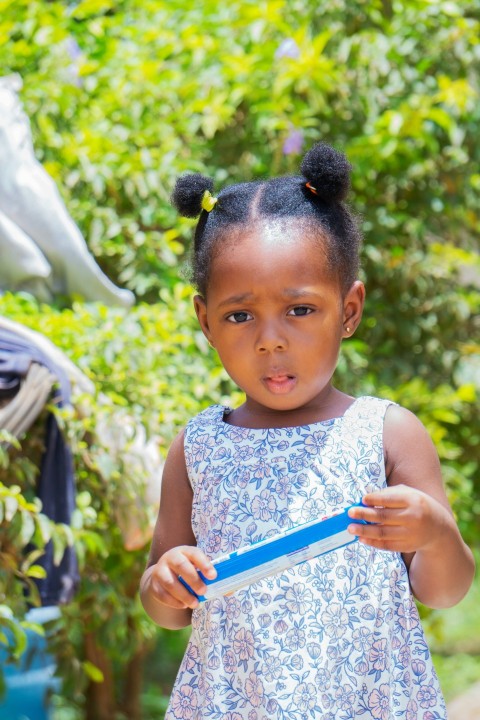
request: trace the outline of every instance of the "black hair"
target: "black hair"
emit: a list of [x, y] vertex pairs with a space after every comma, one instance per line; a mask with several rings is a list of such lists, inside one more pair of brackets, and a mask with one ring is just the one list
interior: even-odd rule
[[324, 143], [318, 143], [305, 154], [300, 169], [303, 176], [285, 176], [264, 181], [256, 181], [228, 186], [219, 193], [216, 204], [210, 212], [202, 208], [202, 201], [206, 192], [213, 193], [213, 183], [211, 179], [200, 174], [190, 174], [178, 178], [172, 196], [172, 202], [181, 215], [188, 217], [200, 217], [195, 231], [192, 267], [192, 281], [200, 294], [206, 298], [211, 262], [217, 251], [229, 237], [238, 237], [236, 230], [249, 227], [265, 218], [297, 219], [321, 238], [332, 270], [336, 273], [345, 293], [356, 278], [359, 267], [359, 251], [362, 239], [356, 218], [345, 202], [350, 186], [351, 167], [344, 154]]

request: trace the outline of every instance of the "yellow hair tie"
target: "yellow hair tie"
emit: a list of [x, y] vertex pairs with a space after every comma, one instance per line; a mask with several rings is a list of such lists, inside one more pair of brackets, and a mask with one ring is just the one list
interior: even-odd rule
[[218, 200], [218, 198], [212, 196], [209, 190], [205, 190], [202, 199], [201, 203], [201, 207], [208, 212], [212, 211]]

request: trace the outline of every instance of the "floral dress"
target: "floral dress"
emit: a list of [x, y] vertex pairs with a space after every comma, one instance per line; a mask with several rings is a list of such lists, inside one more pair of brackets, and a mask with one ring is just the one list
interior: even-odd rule
[[[410, 589], [407, 571], [400, 554], [377, 550], [355, 542], [262, 580], [229, 596], [202, 602], [192, 615], [192, 634], [173, 689], [165, 720], [349, 720], [355, 718], [382, 720], [446, 720], [446, 709]], [[386, 486], [383, 446], [383, 419], [390, 402], [366, 396], [355, 401], [342, 417], [298, 427], [250, 430], [225, 423], [228, 408], [213, 405], [188, 423], [185, 434], [185, 458], [193, 495], [192, 525], [199, 546], [212, 558], [275, 535], [278, 531], [328, 515], [359, 501], [366, 491]]]

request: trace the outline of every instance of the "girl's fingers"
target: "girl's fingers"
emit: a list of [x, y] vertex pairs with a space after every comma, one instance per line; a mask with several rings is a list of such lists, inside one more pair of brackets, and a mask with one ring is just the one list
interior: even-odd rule
[[348, 513], [349, 517], [353, 520], [365, 521], [369, 523], [395, 525], [400, 525], [404, 524], [405, 518], [404, 508], [400, 509], [395, 509], [383, 507], [360, 507], [351, 508]]
[[198, 602], [194, 595], [188, 591], [186, 587], [180, 582], [176, 573], [167, 566], [159, 564], [153, 574], [152, 585], [155, 594], [161, 603], [178, 609], [193, 608], [197, 606]]
[[363, 545], [385, 551], [394, 552], [404, 553], [415, 552], [415, 549], [408, 547], [405, 543], [395, 540], [364, 538], [358, 538], [359, 543]]
[[373, 523], [399, 524], [405, 520], [405, 511], [417, 506], [420, 500], [418, 491], [400, 484], [399, 486], [391, 487], [369, 493], [362, 498], [362, 505], [356, 506], [349, 510], [349, 517], [355, 520], [363, 520]]
[[162, 603], [172, 608], [177, 609], [184, 609], [189, 608], [193, 609], [199, 604], [192, 594], [187, 592], [187, 594], [184, 600], [180, 599], [169, 593], [163, 588], [160, 597]]
[[409, 504], [409, 499], [415, 491], [411, 488], [401, 485], [394, 487], [389, 487], [382, 490], [369, 493], [362, 498], [362, 503], [367, 506], [371, 507], [375, 506], [387, 508], [406, 508]]
[[213, 579], [216, 577], [217, 573], [213, 564], [203, 551], [196, 547], [192, 546], [182, 546], [176, 549], [180, 550], [183, 555], [189, 559], [196, 569], [200, 570], [208, 579]]
[[216, 576], [216, 572], [212, 562], [207, 557], [204, 552], [194, 546], [178, 546], [168, 551], [163, 557], [171, 568], [178, 571], [183, 570], [186, 565], [190, 565], [199, 570], [207, 577], [212, 579]]
[[365, 525], [356, 524], [348, 526], [348, 531], [352, 534], [357, 536], [359, 542], [362, 544], [384, 550], [403, 552], [407, 551], [407, 545], [404, 530], [398, 527]]
[[406, 534], [405, 528], [401, 526], [377, 524], [366, 525], [358, 524], [350, 524], [347, 530], [352, 534], [357, 535], [361, 539], [366, 539], [396, 541], [404, 539]]
[[212, 563], [201, 550], [195, 547], [179, 547], [171, 550], [171, 557], [169, 560], [169, 566], [175, 572], [177, 576], [181, 576], [186, 583], [198, 594], [202, 594], [206, 587], [198, 572], [200, 570], [207, 579], [214, 579], [217, 573]]
[[414, 552], [418, 549], [419, 540], [415, 533], [404, 526], [400, 525], [390, 525], [378, 524], [372, 525], [352, 524], [347, 528], [350, 533], [357, 536], [360, 543], [373, 547], [384, 550], [403, 553]]
[[[165, 604], [169, 604], [172, 597], [184, 607], [194, 608], [199, 604], [193, 593], [200, 595], [204, 594], [206, 587], [197, 570], [202, 571], [206, 577], [213, 579], [217, 574], [211, 562], [201, 550], [193, 546], [180, 546], [170, 550], [160, 559], [155, 573], [158, 584], [156, 589], [158, 598]], [[180, 576], [189, 585], [193, 592], [189, 591], [179, 579]]]

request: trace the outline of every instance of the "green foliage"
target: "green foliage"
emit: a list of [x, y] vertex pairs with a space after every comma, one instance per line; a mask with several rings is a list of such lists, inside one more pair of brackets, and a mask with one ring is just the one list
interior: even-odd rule
[[[121, 678], [129, 659], [147, 645], [155, 632], [138, 605], [135, 588], [145, 560], [146, 548], [126, 552], [119, 520], [119, 498], [130, 508], [145, 490], [145, 474], [127, 463], [136, 430], [115, 453], [100, 432], [104, 427], [145, 428], [148, 437], [159, 437], [162, 453], [186, 418], [213, 401], [238, 398], [196, 327], [182, 270], [189, 251], [191, 222], [177, 219], [168, 201], [175, 176], [186, 171], [210, 172], [218, 185], [298, 170], [300, 145], [324, 139], [345, 150], [353, 165], [353, 200], [365, 233], [362, 273], [368, 286], [365, 318], [354, 338], [346, 342], [338, 370], [338, 383], [349, 392], [387, 395], [420, 415], [438, 447], [451, 501], [467, 540], [478, 543], [477, 523], [480, 510], [478, 393], [480, 384], [478, 211], [480, 106], [480, 13], [475, 4], [426, 0], [312, 3], [307, 0], [233, 0], [229, 2], [170, 0], [95, 0], [63, 1], [0, 0], [0, 65], [2, 73], [19, 72], [25, 81], [22, 99], [31, 121], [37, 155], [56, 182], [98, 261], [112, 279], [135, 290], [140, 304], [130, 312], [76, 304], [63, 310], [40, 306], [22, 295], [1, 298], [0, 312], [48, 335], [95, 383], [97, 395], [83, 398], [80, 409], [62, 414], [75, 454], [80, 499], [71, 539], [61, 529], [49, 528], [58, 543], [75, 542], [82, 565], [82, 584], [77, 601], [66, 609], [52, 639], [69, 695], [82, 701], [88, 679], [100, 679], [85, 650], [85, 637], [93, 631]], [[23, 539], [45, 521], [31, 494], [32, 473], [18, 449], [4, 483], [8, 507], [15, 508], [15, 552], [21, 553]], [[11, 566], [8, 591], [0, 599], [20, 619], [21, 607], [12, 600], [29, 579], [15, 574]], [[151, 523], [151, 512], [140, 503], [138, 522]]]
[[[37, 598], [32, 579], [42, 569], [34, 564], [50, 537], [54, 542], [56, 560], [60, 560], [65, 543], [74, 543], [80, 563], [81, 584], [74, 602], [63, 608], [62, 617], [50, 625], [47, 634], [51, 650], [56, 655], [66, 695], [82, 705], [90, 683], [101, 683], [110, 664], [119, 678], [125, 675], [125, 668], [135, 664], [157, 633], [142, 609], [137, 594], [139, 580], [145, 566], [149, 535], [144, 531], [152, 528], [156, 511], [155, 503], [145, 500], [152, 473], [161, 473], [159, 464], [154, 468], [143, 462], [149, 440], [153, 441], [163, 455], [186, 418], [211, 401], [227, 402], [226, 392], [232, 389], [223, 370], [219, 368], [195, 322], [188, 290], [179, 283], [172, 293], [162, 291], [163, 303], [152, 306], [141, 304], [129, 312], [92, 305], [78, 305], [62, 310], [40, 305], [27, 296], [7, 294], [0, 299], [0, 313], [44, 333], [78, 365], [95, 384], [95, 394], [76, 394], [74, 406], [58, 414], [74, 452], [77, 487], [77, 507], [70, 528], [51, 524], [41, 513], [38, 499], [27, 500], [33, 493], [36, 472], [27, 464], [18, 441], [8, 436], [16, 452], [1, 449], [0, 494], [0, 538], [2, 573], [0, 600], [13, 615], [5, 617], [15, 641], [12, 656], [22, 651], [21, 627], [14, 618], [23, 618], [27, 603], [22, 590], [27, 589]], [[27, 451], [41, 443], [42, 417], [23, 440]], [[23, 557], [24, 548], [32, 540], [38, 549]], [[120, 708], [125, 690], [120, 684], [117, 693]]]
[[[478, 627], [480, 620], [480, 579], [477, 574], [472, 590], [456, 607], [451, 609], [444, 615], [441, 630], [431, 644], [436, 669], [447, 701], [467, 690], [469, 686], [477, 682], [480, 675], [480, 640], [478, 633], [472, 632], [472, 628]], [[479, 560], [477, 555], [477, 565]]]
[[[25, 615], [28, 594], [29, 604], [39, 606], [40, 600], [35, 580], [45, 577], [45, 570], [37, 562], [42, 555], [46, 544], [51, 540], [54, 546], [54, 558], [56, 562], [60, 561], [67, 546], [73, 542], [71, 530], [68, 526], [51, 522], [41, 511], [41, 507], [37, 498], [27, 499], [27, 495], [32, 495], [29, 488], [36, 473], [35, 468], [25, 456], [19, 455], [14, 463], [10, 461], [9, 448], [21, 453], [21, 447], [19, 441], [4, 430], [0, 430], [0, 558], [2, 571], [0, 575], [0, 644], [7, 653], [7, 658], [17, 661], [26, 649], [26, 629], [33, 629], [39, 632], [44, 632], [41, 628], [24, 620], [18, 620]], [[12, 482], [22, 483], [23, 491], [19, 484], [12, 484]], [[8, 481], [8, 485], [3, 484], [2, 480]]]
[[[210, 170], [220, 183], [296, 169], [298, 157], [282, 154], [283, 143], [293, 127], [302, 131], [308, 144], [322, 136], [347, 149], [355, 168], [354, 186], [357, 205], [364, 214], [369, 244], [382, 250], [384, 265], [393, 251], [423, 248], [427, 234], [468, 246], [479, 227], [474, 198], [478, 189], [478, 20], [474, 10], [456, 2], [436, 3], [425, 0], [396, 3], [325, 3], [237, 0], [224, 5], [208, 0], [193, 5], [182, 0], [172, 1], [48, 3], [3, 0], [0, 27], [2, 69], [20, 72], [25, 77], [24, 103], [32, 120], [39, 156], [66, 194], [69, 206], [103, 266], [141, 295], [156, 299], [159, 288], [176, 281], [177, 258], [182, 255], [189, 225], [177, 220], [167, 202], [175, 175], [186, 170]], [[287, 53], [282, 43], [288, 39], [294, 44]]]

